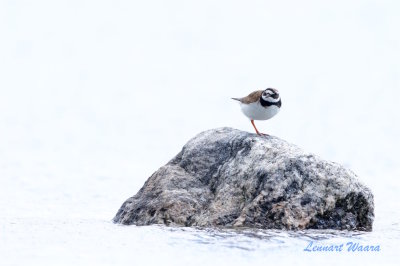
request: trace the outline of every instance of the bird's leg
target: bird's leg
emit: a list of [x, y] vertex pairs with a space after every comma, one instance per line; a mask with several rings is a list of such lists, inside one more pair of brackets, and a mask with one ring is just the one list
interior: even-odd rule
[[254, 120], [251, 120], [251, 122], [258, 136], [259, 134], [260, 136], [260, 133], [256, 127], [254, 123]]
[[254, 120], [251, 120], [251, 122], [257, 134], [257, 135], [264, 136], [269, 136], [267, 134], [261, 133], [259, 132], [254, 123]]

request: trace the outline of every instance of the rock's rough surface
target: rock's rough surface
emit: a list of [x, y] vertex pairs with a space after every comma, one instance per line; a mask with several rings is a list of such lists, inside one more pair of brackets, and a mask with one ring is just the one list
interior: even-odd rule
[[214, 226], [286, 229], [330, 229], [371, 230], [374, 217], [374, 205], [372, 192], [357, 180], [355, 174], [338, 164], [326, 161], [312, 154], [306, 153], [298, 147], [276, 137], [266, 136], [261, 137], [253, 134], [229, 128], [221, 128], [202, 132], [187, 143], [178, 155], [152, 175], [136, 195], [125, 201], [114, 218], [116, 223], [141, 225], [158, 224], [192, 226]]

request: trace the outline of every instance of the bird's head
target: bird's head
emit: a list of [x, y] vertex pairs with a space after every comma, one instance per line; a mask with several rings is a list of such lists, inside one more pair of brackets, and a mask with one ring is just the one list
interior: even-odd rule
[[280, 100], [280, 96], [278, 90], [272, 88], [268, 88], [264, 90], [261, 96], [263, 100], [267, 102], [274, 103], [278, 102]]

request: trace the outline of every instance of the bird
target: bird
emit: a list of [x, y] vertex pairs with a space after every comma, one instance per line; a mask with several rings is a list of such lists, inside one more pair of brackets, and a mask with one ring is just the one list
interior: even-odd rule
[[247, 96], [242, 98], [232, 98], [232, 99], [240, 102], [241, 109], [245, 116], [249, 118], [258, 136], [259, 135], [268, 135], [259, 132], [254, 123], [254, 120], [267, 120], [275, 116], [280, 110], [282, 103], [278, 90], [272, 88], [268, 88], [264, 90], [258, 90], [251, 93]]

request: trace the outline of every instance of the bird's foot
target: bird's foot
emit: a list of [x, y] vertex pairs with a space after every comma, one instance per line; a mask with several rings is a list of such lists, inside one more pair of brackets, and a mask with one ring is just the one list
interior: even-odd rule
[[256, 135], [268, 137], [270, 135], [263, 133], [259, 132], [255, 132], [258, 134]]

